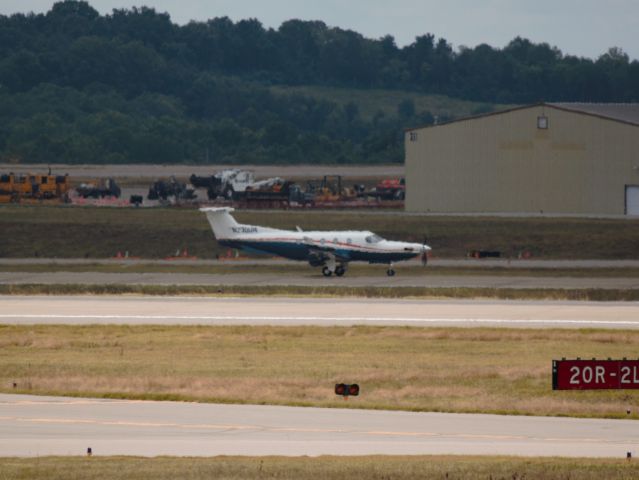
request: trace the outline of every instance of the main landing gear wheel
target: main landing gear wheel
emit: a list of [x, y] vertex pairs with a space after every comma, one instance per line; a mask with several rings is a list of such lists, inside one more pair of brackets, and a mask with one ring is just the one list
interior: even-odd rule
[[[333, 272], [327, 267], [325, 265], [322, 270], [322, 274], [326, 277], [330, 277], [331, 276]], [[337, 269], [336, 272], [337, 274]]]
[[337, 266], [335, 270], [335, 275], [339, 277], [343, 276], [345, 272], [345, 268], [342, 266]]
[[387, 273], [387, 276], [391, 277], [395, 275], [395, 273], [394, 269], [390, 268], [389, 268], [386, 273]]

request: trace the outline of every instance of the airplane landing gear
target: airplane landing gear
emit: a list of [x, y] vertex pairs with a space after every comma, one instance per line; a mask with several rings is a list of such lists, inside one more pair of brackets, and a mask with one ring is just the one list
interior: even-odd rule
[[343, 265], [338, 265], [333, 269], [332, 269], [328, 266], [324, 266], [322, 269], [322, 273], [325, 277], [329, 277], [333, 274], [334, 274], [339, 277], [343, 276], [344, 275], [346, 271], [346, 267]]
[[387, 272], [387, 276], [391, 277], [395, 275], [395, 270], [393, 269], [393, 265], [394, 264], [390, 263], [389, 264], [386, 274]]

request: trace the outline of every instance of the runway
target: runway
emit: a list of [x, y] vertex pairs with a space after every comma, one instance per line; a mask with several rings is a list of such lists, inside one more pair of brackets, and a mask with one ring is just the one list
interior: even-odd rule
[[411, 275], [402, 276], [400, 271], [397, 276], [390, 278], [385, 275], [385, 267], [380, 267], [379, 275], [334, 277], [326, 278], [318, 272], [309, 269], [309, 273], [227, 273], [211, 274], [189, 273], [134, 273], [76, 272], [0, 272], [0, 284], [77, 284], [172, 285], [207, 285], [223, 287], [233, 285], [251, 286], [366, 287], [396, 287], [465, 288], [574, 289], [639, 289], [639, 277], [599, 277], [595, 276], [575, 277], [520, 276], [484, 275], [442, 275], [430, 274], [421, 276]]
[[304, 325], [335, 326], [368, 325], [478, 327], [537, 328], [584, 328], [639, 329], [639, 302], [502, 301], [496, 300], [420, 300], [253, 297], [177, 297], [117, 296], [0, 296], [0, 324], [107, 324], [252, 325]]
[[639, 448], [639, 431], [635, 421], [404, 412], [241, 405], [225, 405], [176, 402], [153, 402], [0, 395], [0, 444], [4, 456], [83, 455], [89, 446], [95, 455], [186, 456], [239, 455], [257, 456], [266, 455], [298, 456], [303, 455], [440, 454], [594, 457], [624, 457], [629, 450], [635, 455]]

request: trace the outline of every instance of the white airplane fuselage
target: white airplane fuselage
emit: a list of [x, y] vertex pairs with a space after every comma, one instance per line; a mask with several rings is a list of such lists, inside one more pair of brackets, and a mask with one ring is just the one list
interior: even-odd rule
[[226, 207], [217, 208], [209, 207], [199, 209], [205, 212], [219, 245], [255, 252], [275, 255], [294, 260], [307, 261], [313, 266], [325, 266], [324, 275], [331, 273], [343, 274], [348, 263], [354, 261], [389, 264], [423, 255], [431, 249], [427, 245], [386, 240], [369, 231], [291, 231], [259, 226], [238, 224], [230, 213], [233, 209]]

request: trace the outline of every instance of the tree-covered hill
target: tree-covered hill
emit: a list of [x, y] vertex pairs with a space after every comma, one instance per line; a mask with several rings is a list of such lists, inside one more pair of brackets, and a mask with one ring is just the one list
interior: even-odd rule
[[[121, 10], [102, 16], [85, 1], [66, 0], [55, 4], [48, 13], [0, 16], [0, 160], [26, 162], [113, 163], [204, 163], [386, 163], [403, 161], [402, 129], [454, 116], [490, 110], [492, 103], [525, 103], [537, 101], [636, 101], [639, 97], [639, 62], [630, 60], [620, 49], [612, 49], [596, 60], [565, 56], [556, 48], [517, 38], [501, 50], [485, 45], [454, 51], [446, 41], [427, 34], [399, 49], [391, 36], [371, 40], [353, 31], [328, 27], [324, 23], [288, 20], [276, 30], [264, 28], [256, 19], [233, 22], [226, 17], [176, 26], [167, 15], [145, 7]], [[465, 100], [449, 102], [441, 106], [442, 95]], [[370, 99], [382, 99], [378, 109]]]

